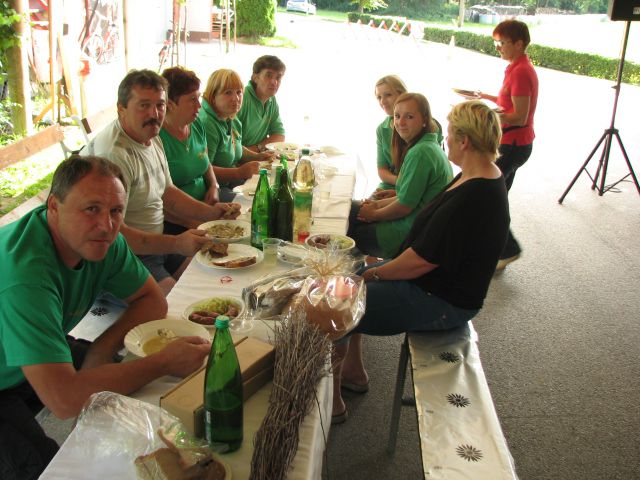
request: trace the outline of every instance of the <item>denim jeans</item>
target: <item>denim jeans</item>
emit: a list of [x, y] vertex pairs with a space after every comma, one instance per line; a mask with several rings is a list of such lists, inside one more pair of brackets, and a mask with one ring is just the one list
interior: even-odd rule
[[[515, 145], [508, 145], [504, 144], [499, 146], [499, 156], [496, 162], [504, 177], [507, 190], [509, 191], [513, 183], [517, 169], [524, 165], [531, 155], [532, 149], [532, 144], [519, 146]], [[502, 259], [514, 256], [520, 253], [521, 249], [510, 228], [507, 240], [500, 258]]]
[[[352, 332], [378, 336], [386, 336], [413, 331], [441, 331], [463, 326], [478, 313], [478, 309], [471, 310], [459, 308], [432, 294], [427, 293], [414, 283], [406, 280], [367, 281], [366, 310], [359, 324]], [[361, 269], [357, 274], [361, 274], [367, 269], [382, 265], [387, 262], [381, 262]]]
[[352, 201], [349, 217], [349, 225], [347, 235], [355, 240], [357, 249], [364, 254], [379, 257], [384, 257], [382, 250], [378, 243], [376, 231], [377, 223], [375, 222], [368, 223], [357, 219], [357, 215], [360, 207], [360, 201]]

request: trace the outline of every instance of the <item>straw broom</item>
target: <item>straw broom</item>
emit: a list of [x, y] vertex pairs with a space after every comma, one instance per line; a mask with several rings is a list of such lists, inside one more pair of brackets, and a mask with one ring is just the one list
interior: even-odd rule
[[274, 331], [276, 353], [273, 386], [266, 415], [254, 439], [254, 450], [251, 465], [250, 480], [273, 480], [284, 479], [297, 452], [300, 425], [315, 403], [316, 395], [315, 389], [320, 379], [329, 373], [329, 357], [332, 345], [327, 335], [319, 330], [317, 326], [306, 323], [303, 309], [295, 309], [292, 314], [279, 324]]

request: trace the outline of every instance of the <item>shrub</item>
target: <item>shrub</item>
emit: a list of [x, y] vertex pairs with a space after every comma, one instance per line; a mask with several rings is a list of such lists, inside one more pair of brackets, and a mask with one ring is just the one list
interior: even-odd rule
[[[528, 47], [527, 52], [533, 64], [535, 65], [570, 73], [616, 81], [619, 60], [595, 55], [539, 45], [532, 44]], [[492, 36], [486, 35], [481, 35], [469, 32], [463, 31], [425, 27], [423, 39], [439, 43], [449, 43], [453, 35], [457, 46], [495, 56], [499, 56], [493, 44]], [[626, 61], [621, 81], [632, 84], [640, 85], [640, 65]]]
[[275, 18], [276, 4], [275, 0], [238, 0], [236, 6], [238, 36], [274, 36], [276, 29]]
[[[366, 26], [372, 19], [376, 28], [384, 21], [387, 28], [391, 26], [395, 20], [397, 27], [398, 31], [402, 29], [407, 22], [406, 18], [402, 17], [378, 16], [367, 14], [360, 14], [356, 12], [351, 12], [347, 15], [349, 23], [355, 23], [359, 20]], [[403, 35], [409, 35], [410, 33], [409, 27], [403, 31]]]

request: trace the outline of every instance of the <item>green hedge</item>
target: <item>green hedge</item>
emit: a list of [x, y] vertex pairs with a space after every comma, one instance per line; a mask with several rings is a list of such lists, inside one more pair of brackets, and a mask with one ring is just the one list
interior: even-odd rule
[[[607, 58], [597, 55], [532, 44], [528, 47], [527, 52], [533, 64], [539, 66], [576, 74], [615, 81], [617, 77], [617, 71], [619, 60]], [[475, 34], [470, 32], [436, 28], [424, 27], [424, 39], [430, 41], [441, 43], [449, 43], [453, 35], [457, 46], [495, 56], [499, 56], [494, 46], [492, 36]], [[622, 79], [623, 82], [640, 86], [640, 65], [629, 62], [625, 62]]]
[[239, 36], [265, 36], [269, 37], [274, 35], [276, 31], [275, 17], [276, 5], [276, 0], [237, 0], [236, 8], [237, 16], [237, 27]]
[[[350, 12], [347, 16], [349, 22], [353, 23], [357, 23], [359, 19], [363, 24], [368, 25], [371, 20], [373, 20], [375, 26], [378, 27], [383, 20], [388, 28], [396, 21], [400, 30], [407, 23], [406, 18], [393, 17], [387, 16], [379, 16], [367, 14], [362, 14], [355, 12]], [[406, 29], [403, 33], [403, 35], [409, 35], [411, 30]]]

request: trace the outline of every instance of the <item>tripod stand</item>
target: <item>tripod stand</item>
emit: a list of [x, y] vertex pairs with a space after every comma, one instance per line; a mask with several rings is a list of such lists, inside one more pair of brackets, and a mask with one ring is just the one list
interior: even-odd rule
[[[631, 176], [640, 195], [640, 187], [621, 139], [618, 131], [615, 127], [615, 119], [616, 115], [621, 82], [631, 21], [626, 22], [621, 58], [618, 67], [616, 85], [613, 87], [615, 91], [615, 97], [610, 127], [606, 129], [594, 148], [558, 201], [560, 205], [584, 170], [592, 181], [591, 189], [598, 191], [599, 197], [630, 176]], [[609, 161], [609, 157], [612, 143], [614, 136], [617, 141], [629, 169], [629, 173], [614, 183], [609, 185], [605, 186], [605, 180]], [[586, 167], [604, 141], [604, 147], [594, 176], [592, 177]]]

